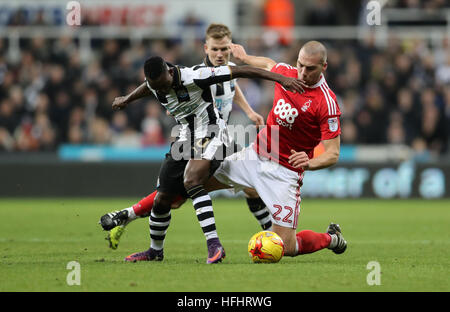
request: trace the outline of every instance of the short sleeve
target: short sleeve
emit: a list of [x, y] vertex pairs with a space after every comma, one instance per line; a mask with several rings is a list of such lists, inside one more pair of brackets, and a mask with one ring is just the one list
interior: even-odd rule
[[328, 92], [325, 92], [319, 111], [318, 110], [321, 134], [321, 140], [327, 140], [332, 139], [336, 137], [341, 134], [340, 119], [341, 114], [337, 100], [333, 93], [328, 90]]
[[291, 74], [289, 73], [296, 72], [296, 68], [288, 64], [284, 63], [277, 63], [271, 70], [271, 72], [273, 72], [281, 74], [287, 76], [293, 76], [288, 74]]

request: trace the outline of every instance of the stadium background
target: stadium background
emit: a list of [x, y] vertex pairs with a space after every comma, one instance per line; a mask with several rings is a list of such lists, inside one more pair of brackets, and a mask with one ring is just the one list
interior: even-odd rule
[[[307, 1], [220, 0], [170, 1], [80, 1], [80, 26], [68, 26], [67, 15], [73, 11], [66, 1], [28, 1], [0, 2], [0, 146], [1, 196], [52, 196], [56, 195], [109, 196], [113, 188], [119, 196], [142, 196], [153, 188], [160, 161], [167, 150], [174, 121], [154, 99], [139, 100], [125, 111], [113, 112], [110, 107], [114, 97], [125, 94], [143, 82], [142, 64], [148, 55], [159, 54], [171, 62], [190, 66], [203, 61], [204, 29], [212, 22], [223, 22], [231, 27], [234, 41], [244, 45], [249, 54], [262, 55], [294, 65], [299, 48], [306, 40], [316, 39], [325, 43], [328, 49], [327, 81], [337, 95], [342, 115], [342, 148], [339, 166], [308, 174], [305, 179], [304, 196], [321, 197], [352, 197], [371, 196], [391, 198], [402, 197], [440, 198], [450, 196], [449, 136], [450, 130], [450, 1], [440, 0], [382, 1], [380, 20], [368, 1]], [[253, 109], [266, 117], [271, 107], [273, 85], [267, 82], [241, 79], [240, 86]], [[247, 117], [236, 107], [229, 123], [249, 124]], [[143, 169], [148, 172], [144, 179], [138, 172]], [[130, 181], [125, 187], [117, 181]]]

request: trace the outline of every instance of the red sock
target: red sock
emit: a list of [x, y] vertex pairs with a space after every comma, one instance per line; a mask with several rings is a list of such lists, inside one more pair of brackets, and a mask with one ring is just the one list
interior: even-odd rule
[[331, 241], [331, 236], [326, 233], [317, 233], [310, 230], [304, 230], [297, 233], [296, 236], [298, 244], [298, 254], [305, 254], [312, 253], [317, 251], [328, 247]]
[[[132, 206], [133, 210], [137, 217], [138, 216], [147, 215], [151, 212], [153, 205], [155, 197], [156, 197], [157, 191], [154, 191], [154, 192], [144, 198], [137, 203]], [[183, 197], [179, 195], [175, 198], [174, 202], [176, 202], [182, 199], [183, 199]]]
[[154, 191], [154, 192], [144, 198], [137, 203], [132, 206], [133, 209], [136, 216], [147, 215], [149, 214], [153, 206], [154, 200], [157, 193], [157, 191]]

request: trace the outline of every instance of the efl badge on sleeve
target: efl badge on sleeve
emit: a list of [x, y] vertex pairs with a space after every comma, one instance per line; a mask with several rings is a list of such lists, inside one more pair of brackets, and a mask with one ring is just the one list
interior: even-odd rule
[[334, 118], [329, 118], [328, 121], [330, 131], [335, 132], [338, 130], [338, 122], [337, 117], [332, 117]]

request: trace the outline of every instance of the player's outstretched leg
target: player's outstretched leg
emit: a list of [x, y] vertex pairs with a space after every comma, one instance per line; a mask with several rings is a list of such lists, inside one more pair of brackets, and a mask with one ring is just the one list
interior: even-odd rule
[[343, 237], [339, 225], [331, 223], [327, 229], [327, 233], [319, 233], [309, 230], [303, 230], [295, 234], [295, 229], [281, 226], [275, 224], [273, 231], [277, 233], [283, 240], [285, 248], [285, 256], [294, 256], [312, 253], [326, 248], [330, 249], [337, 254], [343, 253], [347, 247], [347, 243]]
[[101, 217], [99, 222], [103, 229], [108, 231], [112, 229], [117, 226], [125, 225], [138, 218], [139, 217], [145, 217], [149, 215], [152, 208], [157, 191], [155, 191], [149, 195], [138, 202], [131, 207], [126, 208], [119, 211], [110, 212], [106, 214]]
[[142, 199], [131, 207], [126, 208], [121, 210], [108, 213], [102, 216], [99, 222], [104, 230], [110, 231], [105, 239], [108, 241], [110, 249], [117, 249], [121, 238], [124, 232], [127, 225], [138, 218], [148, 217], [153, 206], [154, 201], [157, 191], [154, 192]]
[[331, 249], [334, 253], [339, 254], [343, 253], [347, 247], [347, 243], [342, 235], [341, 230], [338, 224], [331, 223], [328, 227], [326, 233], [317, 233], [310, 230], [302, 230], [296, 234], [297, 244], [297, 254], [306, 254], [314, 252], [326, 248]]

